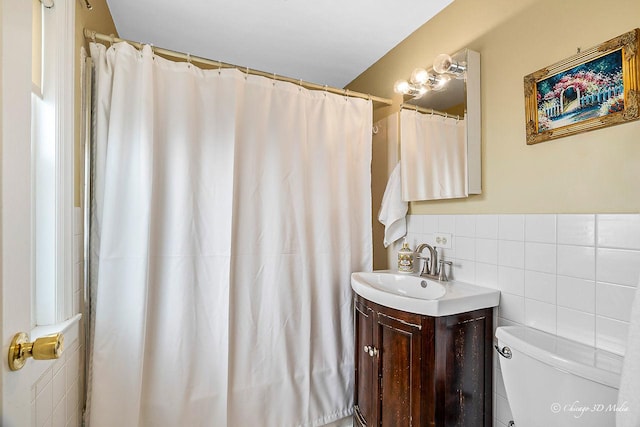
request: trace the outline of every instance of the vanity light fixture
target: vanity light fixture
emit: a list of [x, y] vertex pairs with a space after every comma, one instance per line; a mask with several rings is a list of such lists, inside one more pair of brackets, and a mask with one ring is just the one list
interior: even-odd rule
[[456, 60], [447, 54], [440, 54], [435, 58], [432, 69], [417, 68], [413, 70], [409, 81], [405, 80], [398, 80], [394, 85], [394, 92], [400, 94], [407, 95], [417, 99], [429, 91], [441, 91], [452, 78], [459, 79], [464, 79], [466, 74], [467, 66], [466, 61], [459, 61], [456, 53]]
[[420, 68], [416, 68], [413, 72], [411, 76], [411, 81], [413, 84], [425, 87], [428, 90], [441, 90], [450, 79], [449, 75], [438, 75], [429, 73], [427, 70]]
[[438, 91], [444, 88], [446, 84], [450, 79], [450, 76], [445, 74], [432, 74], [422, 68], [418, 68], [413, 71], [410, 81], [402, 80], [398, 80], [394, 85], [394, 92], [397, 93], [411, 96], [415, 98], [423, 95], [427, 92], [433, 90]]
[[430, 87], [431, 90], [438, 91], [442, 90], [445, 86], [450, 80], [451, 78], [449, 75], [445, 74], [441, 74], [439, 75], [430, 75], [430, 79], [428, 83]]
[[411, 83], [405, 80], [397, 80], [394, 85], [394, 92], [400, 94], [408, 95], [414, 97], [419, 97], [426, 93], [428, 89], [422, 85]]
[[425, 85], [433, 76], [428, 73], [428, 71], [422, 68], [416, 68], [412, 73], [410, 79], [412, 83], [419, 85]]
[[453, 74], [458, 78], [463, 77], [466, 70], [466, 64], [457, 62], [453, 60], [451, 56], [447, 54], [439, 54], [435, 59], [433, 65], [433, 70], [440, 74], [448, 73]]

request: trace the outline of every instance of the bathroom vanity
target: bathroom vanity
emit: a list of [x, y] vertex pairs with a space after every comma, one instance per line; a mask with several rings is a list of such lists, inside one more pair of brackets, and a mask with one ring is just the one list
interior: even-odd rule
[[[372, 301], [359, 294], [351, 276], [354, 292], [355, 350], [355, 367], [354, 426], [398, 427], [403, 426], [458, 426], [462, 427], [491, 426], [493, 422], [492, 407], [492, 364], [493, 306], [497, 305], [498, 300], [486, 307], [459, 313], [434, 316], [392, 308]], [[416, 277], [418, 289], [423, 280]], [[447, 299], [445, 294], [437, 299]]]

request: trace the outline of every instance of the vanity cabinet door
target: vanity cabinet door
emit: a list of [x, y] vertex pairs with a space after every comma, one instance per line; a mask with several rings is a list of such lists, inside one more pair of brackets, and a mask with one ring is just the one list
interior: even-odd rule
[[354, 405], [355, 419], [358, 424], [364, 427], [376, 425], [374, 418], [375, 413], [376, 393], [374, 389], [375, 380], [377, 377], [375, 358], [369, 354], [369, 350], [374, 347], [373, 336], [373, 325], [374, 311], [366, 305], [356, 300], [354, 310], [355, 332], [355, 384]]
[[376, 314], [376, 333], [378, 370], [379, 375], [378, 384], [379, 408], [377, 412], [380, 426], [390, 426], [405, 427], [421, 425], [421, 351], [422, 347], [421, 316], [382, 308]]
[[436, 394], [440, 400], [436, 410], [439, 425], [467, 427], [492, 426], [492, 403], [493, 317], [491, 309], [484, 309], [436, 319]]
[[381, 306], [356, 295], [354, 315], [355, 327], [355, 366], [354, 427], [490, 427], [492, 423], [492, 359], [493, 319], [492, 308], [441, 317], [434, 317], [419, 315]]

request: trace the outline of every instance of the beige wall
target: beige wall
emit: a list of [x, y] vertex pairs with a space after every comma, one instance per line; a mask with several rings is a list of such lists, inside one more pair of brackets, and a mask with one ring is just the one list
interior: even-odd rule
[[75, 65], [75, 115], [76, 119], [75, 126], [75, 175], [74, 179], [75, 185], [74, 206], [81, 206], [81, 196], [83, 185], [82, 179], [83, 163], [83, 157], [82, 142], [80, 139], [80, 130], [83, 125], [81, 110], [81, 83], [80, 78], [81, 63], [80, 50], [83, 45], [88, 53], [88, 43], [85, 39], [83, 33], [84, 28], [96, 31], [105, 34], [112, 34], [117, 35], [114, 23], [107, 5], [106, 0], [89, 0], [93, 10], [88, 10], [85, 6], [84, 0], [78, 0], [76, 6], [76, 17], [75, 28], [76, 32], [75, 41], [76, 46]]
[[[561, 213], [640, 212], [640, 121], [607, 128], [530, 146], [525, 144], [523, 77], [528, 74], [576, 53], [578, 47], [586, 49], [640, 26], [640, 2], [636, 0], [618, 0], [612, 3], [595, 0], [482, 0], [455, 0], [449, 7], [405, 40], [349, 85], [348, 89], [394, 98], [396, 111], [400, 100], [392, 91], [393, 81], [409, 76], [413, 68], [428, 66], [439, 52], [451, 53], [466, 46], [481, 53], [482, 107], [483, 194], [460, 200], [411, 203], [411, 213]], [[390, 170], [374, 170], [374, 174], [388, 174]]]

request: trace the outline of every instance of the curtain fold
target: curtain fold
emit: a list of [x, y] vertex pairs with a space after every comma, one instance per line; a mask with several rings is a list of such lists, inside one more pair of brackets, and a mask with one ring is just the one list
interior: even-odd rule
[[90, 46], [95, 65], [94, 126], [94, 216], [95, 313], [89, 417], [91, 426], [319, 426], [350, 414], [352, 405], [353, 347], [350, 272], [372, 269], [370, 181], [372, 110], [369, 101], [338, 96], [231, 70], [206, 70], [156, 57], [148, 46], [139, 51], [123, 42], [108, 49], [95, 43]]

